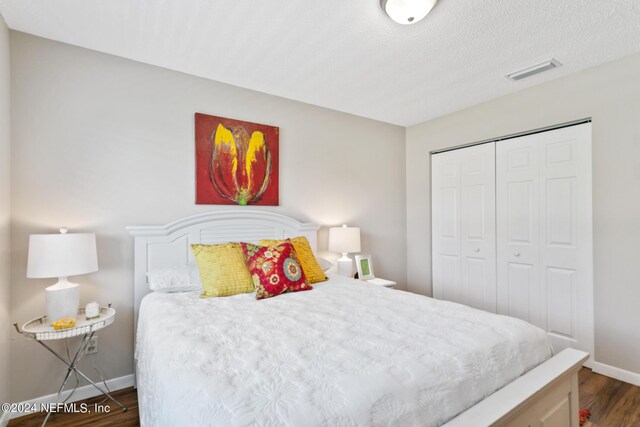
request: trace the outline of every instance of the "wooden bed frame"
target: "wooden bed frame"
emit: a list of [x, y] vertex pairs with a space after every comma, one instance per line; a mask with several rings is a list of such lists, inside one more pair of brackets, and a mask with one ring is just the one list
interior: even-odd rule
[[[212, 244], [233, 241], [255, 242], [261, 239], [278, 239], [303, 235], [307, 237], [313, 249], [317, 250], [317, 237], [318, 225], [300, 222], [292, 218], [274, 212], [245, 209], [241, 210], [220, 210], [187, 217], [162, 226], [138, 226], [126, 227], [134, 239], [134, 327], [137, 327], [139, 307], [143, 297], [150, 292], [147, 281], [147, 272], [195, 262], [188, 245], [196, 243]], [[578, 371], [589, 355], [584, 352], [572, 349], [566, 349], [494, 393], [445, 424], [449, 427], [486, 426], [578, 427]]]

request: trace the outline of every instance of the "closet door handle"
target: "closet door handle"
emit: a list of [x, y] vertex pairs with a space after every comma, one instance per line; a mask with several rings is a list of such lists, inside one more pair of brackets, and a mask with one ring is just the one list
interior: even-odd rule
[[519, 257], [520, 256], [520, 252], [515, 252], [514, 255], [515, 257]]
[[474, 250], [477, 254], [480, 250], [480, 248], [475, 248]]

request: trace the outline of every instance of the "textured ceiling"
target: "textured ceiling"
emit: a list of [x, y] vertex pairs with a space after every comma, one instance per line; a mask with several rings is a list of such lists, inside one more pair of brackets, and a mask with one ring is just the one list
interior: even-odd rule
[[[409, 27], [396, 24], [384, 15], [376, 0], [0, 0], [0, 12], [12, 29], [235, 85], [399, 125], [411, 125], [512, 92], [640, 51], [640, 0], [441, 0], [423, 21]], [[558, 69], [518, 82], [507, 80], [504, 75], [552, 57], [564, 65]]]

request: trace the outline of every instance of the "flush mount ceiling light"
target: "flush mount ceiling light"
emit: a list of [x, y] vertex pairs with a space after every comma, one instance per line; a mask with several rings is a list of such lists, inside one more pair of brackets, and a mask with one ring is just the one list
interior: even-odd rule
[[437, 0], [380, 0], [381, 7], [391, 19], [400, 24], [407, 25], [414, 24], [426, 17], [427, 15], [433, 8], [437, 2]]

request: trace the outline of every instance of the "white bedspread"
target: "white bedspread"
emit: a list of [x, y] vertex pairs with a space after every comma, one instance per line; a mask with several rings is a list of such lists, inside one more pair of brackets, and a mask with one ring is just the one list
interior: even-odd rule
[[370, 425], [429, 426], [440, 425], [551, 356], [551, 347], [543, 331], [521, 320], [487, 313], [460, 305], [346, 279], [333, 278], [310, 291], [294, 293], [259, 301], [251, 294], [222, 298], [201, 299], [194, 293], [151, 293], [142, 301], [137, 336], [138, 387], [141, 421], [143, 426], [364, 426]]

